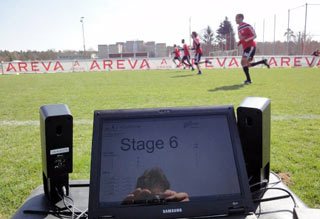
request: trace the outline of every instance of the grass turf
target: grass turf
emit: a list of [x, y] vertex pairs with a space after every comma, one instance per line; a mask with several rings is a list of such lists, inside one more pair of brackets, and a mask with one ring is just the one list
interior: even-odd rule
[[[320, 69], [311, 68], [269, 69], [256, 68], [250, 70], [254, 84], [247, 86], [242, 85], [244, 75], [241, 69], [203, 70], [204, 75], [198, 76], [193, 72], [180, 70], [91, 72], [81, 73], [0, 75], [0, 191], [0, 217], [7, 218], [13, 215], [34, 188], [42, 184], [39, 125], [33, 122], [28, 125], [20, 125], [12, 121], [39, 121], [39, 107], [46, 104], [64, 103], [68, 105], [73, 115], [75, 121], [83, 119], [92, 120], [94, 110], [101, 109], [138, 108], [223, 104], [233, 104], [236, 108], [246, 96], [260, 96], [270, 98], [272, 105], [272, 114], [277, 120], [272, 120], [271, 147], [271, 169], [278, 172], [287, 172], [291, 174], [290, 187], [303, 201], [311, 207], [320, 208], [320, 135]], [[74, 179], [89, 179], [92, 124], [74, 123], [74, 170], [70, 177]]]

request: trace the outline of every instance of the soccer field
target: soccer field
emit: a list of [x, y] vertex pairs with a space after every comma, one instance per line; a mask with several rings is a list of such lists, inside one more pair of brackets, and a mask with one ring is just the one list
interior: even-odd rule
[[68, 105], [74, 118], [74, 137], [73, 172], [70, 179], [89, 179], [93, 111], [100, 109], [141, 108], [205, 105], [232, 104], [237, 108], [240, 103], [245, 97], [252, 96], [268, 97], [271, 101], [272, 120], [271, 135], [271, 169], [276, 172], [290, 173], [289, 186], [303, 201], [311, 207], [320, 207], [320, 76], [320, 68], [295, 68], [275, 69], [256, 68], [250, 70], [253, 84], [246, 86], [241, 83], [246, 79], [241, 69], [203, 70], [203, 75], [197, 75], [187, 70], [119, 71], [43, 74], [0, 75], [0, 206], [0, 217], [6, 218], [12, 216], [34, 188], [42, 184], [41, 156], [39, 122], [39, 109], [41, 105], [63, 103]]

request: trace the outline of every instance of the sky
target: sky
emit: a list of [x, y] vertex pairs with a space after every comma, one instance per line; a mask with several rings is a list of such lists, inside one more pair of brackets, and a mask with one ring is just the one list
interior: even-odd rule
[[[319, 5], [308, 5], [307, 34], [311, 35], [312, 39], [320, 41], [320, 27], [318, 14], [320, 10], [320, 0], [273, 0], [263, 1], [245, 0], [241, 1], [237, 0], [126, 0], [0, 0], [0, 50], [18, 51], [23, 50], [83, 50], [82, 24], [79, 18], [84, 17], [84, 26], [85, 44], [87, 49], [97, 50], [99, 44], [113, 44], [117, 42], [123, 42], [131, 40], [155, 41], [159, 43], [167, 43], [168, 45], [179, 44], [183, 38], [189, 43], [189, 19], [191, 18], [191, 30], [200, 32], [209, 25], [215, 32], [221, 23], [227, 16], [232, 23], [235, 32], [236, 26], [234, 18], [237, 13], [244, 13], [245, 21], [255, 28], [257, 35], [257, 41], [268, 41], [273, 42], [275, 32], [276, 40], [285, 41], [284, 33], [288, 24], [288, 9], [292, 9], [290, 19], [290, 28], [296, 33], [304, 31], [305, 15], [305, 7], [296, 8], [307, 4], [319, 4]], [[274, 33], [274, 20], [276, 16], [276, 28]], [[265, 22], [265, 28], [262, 27]]]

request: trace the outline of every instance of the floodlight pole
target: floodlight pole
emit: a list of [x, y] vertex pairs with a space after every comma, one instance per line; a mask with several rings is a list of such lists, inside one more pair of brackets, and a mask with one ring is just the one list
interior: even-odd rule
[[275, 55], [275, 49], [276, 35], [276, 13], [274, 16], [274, 38], [273, 42], [274, 40], [273, 49], [273, 55]]
[[307, 19], [307, 14], [308, 10], [307, 12], [308, 4], [307, 2], [306, 4], [305, 8], [306, 6], [305, 13], [305, 20], [304, 35], [303, 46], [303, 50], [302, 55], [304, 55], [305, 51], [306, 37], [306, 33]]
[[80, 23], [81, 22], [82, 23], [82, 27], [83, 41], [83, 46], [84, 56], [83, 54], [84, 58], [86, 54], [85, 44], [85, 40], [84, 27], [84, 17], [81, 17]]
[[304, 31], [303, 42], [304, 40], [303, 45], [303, 51], [302, 53], [304, 56], [305, 50], [306, 37], [307, 25], [308, 8], [308, 6], [315, 6], [315, 5], [319, 6], [320, 4], [310, 4], [306, 3], [305, 5], [299, 6], [295, 8], [289, 9], [288, 10], [288, 26], [287, 35], [288, 33], [287, 38], [287, 42], [288, 56], [289, 54], [289, 43], [290, 37], [289, 33], [290, 23], [290, 11], [296, 9], [303, 7], [305, 7], [305, 22]]
[[263, 54], [261, 55], [265, 55], [265, 19], [263, 19]]
[[287, 36], [287, 52], [289, 56], [289, 46], [290, 36], [289, 32], [290, 28], [290, 9], [288, 9], [288, 21]]
[[305, 20], [304, 35], [304, 41], [303, 52], [303, 56], [305, 52], [306, 39], [306, 35], [307, 23], [308, 10], [308, 6], [320, 6], [320, 4], [310, 4], [306, 3], [305, 8], [306, 6], [305, 15]]

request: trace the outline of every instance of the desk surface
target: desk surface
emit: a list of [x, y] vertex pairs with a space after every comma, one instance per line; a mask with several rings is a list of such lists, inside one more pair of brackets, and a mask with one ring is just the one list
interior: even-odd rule
[[[260, 219], [293, 219], [293, 212], [294, 204], [291, 198], [285, 198], [266, 202], [262, 202], [256, 206], [256, 215], [224, 217], [222, 218], [239, 219], [253, 219], [258, 217]], [[46, 214], [34, 214], [24, 213], [25, 210], [29, 210], [46, 211], [50, 208], [50, 204], [44, 195], [43, 191], [43, 187], [42, 185], [33, 190], [29, 197], [22, 206], [21, 206], [13, 217], [15, 219], [25, 218], [28, 219], [46, 218], [50, 219], [53, 218], [58, 218], [54, 216]], [[74, 206], [76, 206], [79, 211], [85, 211], [88, 207], [88, 203], [89, 187], [70, 187], [70, 194], [74, 201]], [[294, 193], [290, 191], [288, 187], [281, 182], [276, 184], [272, 184], [278, 181], [278, 179], [275, 174], [270, 174], [270, 183], [268, 187], [281, 188], [288, 190], [295, 198], [296, 202], [298, 206], [304, 208], [308, 208]], [[278, 190], [269, 190], [263, 195], [262, 199], [285, 195], [288, 193]], [[86, 184], [89, 182], [86, 180], [74, 180], [70, 182], [70, 185], [81, 184]], [[62, 201], [57, 204], [59, 207], [63, 207]]]

